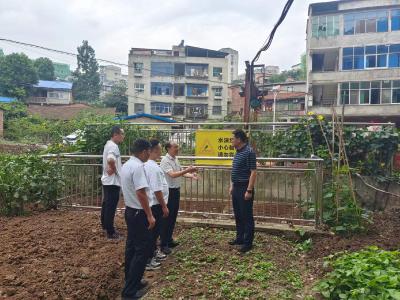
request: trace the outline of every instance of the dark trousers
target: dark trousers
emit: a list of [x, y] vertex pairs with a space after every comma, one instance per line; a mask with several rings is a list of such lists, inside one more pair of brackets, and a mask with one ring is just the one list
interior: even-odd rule
[[163, 216], [162, 208], [160, 204], [156, 204], [158, 205], [154, 205], [151, 207], [153, 215], [156, 221], [154, 228], [151, 230], [152, 236], [152, 250], [153, 250], [151, 255], [150, 258], [152, 258], [157, 248], [157, 241], [160, 236], [161, 224]]
[[235, 218], [236, 226], [236, 240], [248, 246], [252, 245], [254, 237], [254, 230], [255, 226], [253, 214], [254, 191], [251, 200], [245, 200], [245, 194], [249, 183], [233, 183], [232, 197], [232, 201]]
[[147, 261], [152, 249], [152, 237], [151, 232], [148, 228], [149, 224], [145, 212], [141, 210], [126, 207], [125, 214], [125, 222], [126, 220], [128, 234], [127, 234], [125, 254], [125, 285], [122, 292], [122, 297], [133, 297], [138, 290], [139, 285], [144, 273]]
[[171, 241], [172, 243], [172, 237], [175, 226], [178, 213], [179, 209], [180, 195], [180, 189], [178, 188], [170, 188], [169, 191], [168, 203], [167, 206], [169, 210], [169, 215], [167, 218], [163, 218], [162, 220], [161, 231], [161, 247], [169, 246], [168, 245]]
[[116, 210], [118, 204], [120, 193], [120, 187], [115, 185], [103, 185], [103, 199], [101, 213], [101, 224], [103, 228], [107, 231], [107, 234], [111, 235], [115, 233], [114, 223], [114, 219]]

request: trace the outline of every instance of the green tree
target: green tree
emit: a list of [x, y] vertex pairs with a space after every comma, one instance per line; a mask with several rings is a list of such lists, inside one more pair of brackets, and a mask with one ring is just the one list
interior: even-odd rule
[[121, 81], [113, 86], [112, 87], [110, 92], [105, 95], [103, 101], [106, 107], [115, 107], [117, 113], [127, 114], [128, 106], [128, 98], [126, 93], [127, 91], [127, 85], [125, 81], [121, 80]]
[[75, 100], [86, 102], [94, 102], [98, 101], [100, 93], [100, 77], [98, 71], [99, 67], [97, 61], [95, 57], [95, 52], [93, 48], [88, 44], [88, 41], [84, 40], [81, 46], [78, 47], [77, 65], [78, 65], [76, 70], [73, 74], [74, 78], [73, 89], [73, 93]]
[[304, 54], [306, 53], [302, 54], [301, 59], [300, 77], [300, 80], [306, 80], [307, 78], [307, 63], [306, 54]]
[[52, 61], [48, 58], [43, 57], [39, 58], [34, 61], [34, 65], [38, 75], [39, 79], [44, 80], [50, 80], [50, 81], [55, 79], [54, 71], [54, 67]]
[[14, 53], [5, 56], [0, 59], [0, 94], [6, 96], [15, 97], [19, 99], [22, 99], [28, 96], [33, 84], [36, 84], [38, 80], [38, 76], [32, 61], [25, 54], [21, 53]]

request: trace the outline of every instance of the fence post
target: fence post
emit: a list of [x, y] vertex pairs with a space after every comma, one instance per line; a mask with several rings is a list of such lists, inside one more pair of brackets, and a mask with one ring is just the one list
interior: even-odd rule
[[315, 182], [315, 205], [316, 209], [315, 214], [316, 219], [315, 222], [316, 226], [320, 225], [322, 223], [323, 215], [323, 162], [322, 160], [320, 161], [316, 161], [315, 164], [315, 170], [316, 168], [315, 177], [316, 175]]

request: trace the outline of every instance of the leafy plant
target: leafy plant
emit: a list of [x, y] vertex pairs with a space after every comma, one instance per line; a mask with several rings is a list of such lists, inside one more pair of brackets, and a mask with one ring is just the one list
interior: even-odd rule
[[43, 160], [41, 157], [34, 155], [8, 155], [2, 154], [0, 157], [0, 164], [3, 168], [0, 168], [0, 215], [19, 215], [24, 213], [27, 205], [39, 205], [46, 209], [55, 208], [57, 205], [57, 193], [63, 184], [62, 172], [61, 167], [57, 162]]
[[321, 292], [321, 295], [327, 299], [346, 299], [353, 300], [363, 299], [367, 300], [371, 299], [400, 299], [400, 251], [385, 251], [373, 246], [357, 252], [332, 255], [328, 257], [325, 263], [325, 267], [329, 267], [333, 269], [329, 274], [315, 286], [315, 291]]

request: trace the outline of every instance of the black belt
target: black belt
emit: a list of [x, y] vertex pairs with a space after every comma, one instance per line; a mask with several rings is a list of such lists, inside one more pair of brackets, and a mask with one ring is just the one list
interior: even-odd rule
[[233, 186], [241, 187], [246, 186], [248, 186], [249, 182], [250, 181], [245, 181], [247, 182], [233, 182]]

